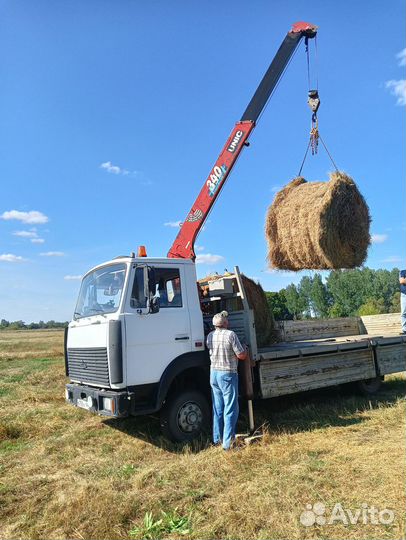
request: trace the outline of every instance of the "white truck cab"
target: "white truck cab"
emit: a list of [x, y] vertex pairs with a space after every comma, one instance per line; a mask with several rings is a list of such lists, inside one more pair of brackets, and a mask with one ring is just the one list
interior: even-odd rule
[[93, 268], [83, 278], [74, 316], [67, 329], [65, 341], [65, 356], [66, 372], [71, 381], [66, 388], [66, 399], [73, 404], [103, 415], [119, 417], [156, 412], [172, 395], [179, 398], [181, 386], [189, 392], [188, 406], [175, 414], [183, 416], [174, 420], [179, 432], [170, 425], [166, 431], [172, 439], [183, 440], [201, 429], [208, 416], [208, 377], [209, 361], [205, 345], [203, 318], [199, 300], [195, 264], [189, 259], [134, 257], [118, 257]]

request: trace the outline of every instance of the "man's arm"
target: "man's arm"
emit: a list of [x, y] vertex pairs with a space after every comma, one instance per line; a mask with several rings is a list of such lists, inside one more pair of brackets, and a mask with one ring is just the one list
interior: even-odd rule
[[210, 332], [207, 337], [206, 341], [206, 345], [209, 350], [210, 353], [212, 346], [212, 332]]
[[238, 359], [239, 360], [246, 360], [248, 355], [247, 349], [242, 346], [239, 340], [237, 335], [233, 332], [232, 331], [231, 338], [231, 342], [233, 349], [234, 353]]
[[242, 361], [246, 360], [248, 355], [248, 351], [246, 349], [244, 352], [236, 355], [238, 359]]

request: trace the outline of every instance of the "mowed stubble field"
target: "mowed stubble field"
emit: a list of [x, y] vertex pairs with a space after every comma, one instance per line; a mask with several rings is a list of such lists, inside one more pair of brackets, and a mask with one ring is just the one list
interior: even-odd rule
[[[150, 417], [111, 421], [66, 405], [64, 399], [63, 331], [0, 331], [0, 539], [66, 539], [172, 538], [297, 539], [317, 538], [358, 539], [397, 539], [404, 537], [405, 499], [405, 379], [401, 376], [391, 377], [375, 399], [364, 398], [344, 388], [260, 403], [255, 406], [257, 424], [263, 424], [265, 435], [260, 443], [227, 453], [209, 446], [208, 439], [186, 446], [170, 444], [160, 436], [158, 418]], [[327, 516], [337, 502], [354, 512], [364, 506], [393, 510], [396, 519], [389, 525], [358, 522], [354, 525], [341, 523], [303, 526], [299, 517], [307, 505], [324, 502]], [[243, 415], [240, 428], [245, 428]]]

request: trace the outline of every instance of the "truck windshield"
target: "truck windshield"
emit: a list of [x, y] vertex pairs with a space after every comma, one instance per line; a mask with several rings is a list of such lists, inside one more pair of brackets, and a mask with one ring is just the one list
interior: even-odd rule
[[126, 272], [126, 264], [113, 264], [96, 270], [85, 276], [82, 282], [78, 300], [75, 310], [74, 319], [99, 314], [115, 312], [118, 308], [120, 301], [124, 284]]

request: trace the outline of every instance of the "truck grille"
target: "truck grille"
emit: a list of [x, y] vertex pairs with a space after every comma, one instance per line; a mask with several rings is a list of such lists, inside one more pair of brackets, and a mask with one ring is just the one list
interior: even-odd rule
[[109, 379], [107, 348], [103, 347], [98, 348], [67, 348], [69, 377], [73, 380], [89, 383], [98, 384], [105, 386], [110, 386]]

